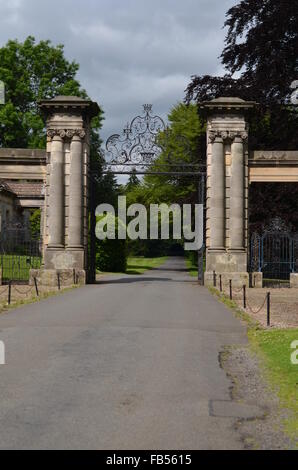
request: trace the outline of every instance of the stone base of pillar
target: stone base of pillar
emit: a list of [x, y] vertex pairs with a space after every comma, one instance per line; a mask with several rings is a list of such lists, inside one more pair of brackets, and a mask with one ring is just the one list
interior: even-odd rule
[[44, 261], [45, 269], [49, 270], [70, 269], [85, 269], [85, 264], [84, 262], [85, 258], [85, 254], [84, 249], [59, 249], [47, 247], [45, 251]]
[[229, 272], [233, 273], [238, 272], [247, 272], [247, 255], [246, 251], [227, 251], [213, 250], [207, 249], [206, 258], [206, 271], [211, 272], [222, 273]]
[[[249, 272], [216, 272], [216, 286], [219, 290], [220, 284], [220, 280], [219, 275], [221, 275], [223, 289], [227, 292], [229, 288], [229, 281], [232, 280], [232, 286], [237, 289], [241, 288], [244, 285], [249, 288]], [[210, 287], [214, 287], [214, 273], [207, 270], [204, 274], [204, 282], [205, 286]]]
[[252, 287], [258, 288], [262, 288], [263, 286], [263, 273], [261, 272], [254, 272], [252, 273], [251, 274], [251, 283]]
[[293, 288], [298, 288], [298, 273], [291, 273], [290, 276], [290, 287]]
[[76, 284], [82, 285], [86, 284], [86, 274], [85, 270], [79, 269], [31, 269], [30, 272], [29, 285], [34, 286], [34, 278], [36, 278], [38, 287], [39, 286], [58, 287], [60, 281], [60, 287], [70, 287]]

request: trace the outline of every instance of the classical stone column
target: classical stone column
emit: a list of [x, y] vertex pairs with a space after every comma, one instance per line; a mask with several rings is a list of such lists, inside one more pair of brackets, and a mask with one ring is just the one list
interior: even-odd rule
[[51, 147], [51, 166], [50, 183], [49, 206], [49, 248], [62, 248], [64, 245], [64, 163], [63, 140], [60, 135], [57, 134], [53, 136]]
[[81, 131], [80, 135], [76, 134], [72, 137], [70, 148], [70, 172], [69, 195], [69, 209], [68, 232], [68, 248], [83, 248], [83, 228], [82, 224], [83, 210], [83, 163], [82, 161], [83, 157], [82, 148], [83, 150], [82, 139], [85, 135], [85, 131]]
[[231, 279], [235, 288], [248, 284], [246, 234], [247, 208], [246, 196], [247, 192], [246, 149], [244, 145], [248, 129], [247, 115], [256, 103], [248, 102], [236, 97], [220, 97], [208, 102], [204, 102], [199, 105], [201, 112], [206, 115], [209, 140], [207, 151], [207, 175], [208, 187], [207, 210], [207, 221], [208, 233], [206, 249], [206, 270], [204, 276], [205, 284], [213, 285], [214, 279], [214, 272], [221, 277], [223, 284], [227, 284]]
[[210, 208], [210, 250], [223, 250], [225, 245], [225, 172], [224, 149], [223, 139], [221, 135], [215, 135], [211, 134], [210, 139], [212, 143], [211, 172]]
[[244, 196], [245, 198], [245, 161], [243, 140], [247, 138], [247, 133], [243, 133], [240, 135], [236, 135], [233, 140], [231, 146], [231, 171], [230, 194], [230, 250], [244, 250], [244, 235], [245, 213]]
[[89, 135], [91, 118], [99, 114], [99, 108], [97, 104], [79, 97], [69, 96], [58, 96], [50, 100], [45, 100], [39, 104], [45, 118], [48, 138], [47, 147], [48, 164], [47, 171], [47, 182], [45, 208], [45, 227], [44, 264], [40, 270], [31, 270], [30, 281], [33, 285], [35, 277], [39, 284], [56, 286], [61, 285], [71, 285], [75, 283], [84, 283], [86, 279], [86, 272], [89, 268], [87, 255], [88, 245], [88, 238], [82, 235], [88, 231], [88, 208], [84, 206], [84, 200], [88, 205], [88, 181], [84, 174], [88, 173], [89, 157]]

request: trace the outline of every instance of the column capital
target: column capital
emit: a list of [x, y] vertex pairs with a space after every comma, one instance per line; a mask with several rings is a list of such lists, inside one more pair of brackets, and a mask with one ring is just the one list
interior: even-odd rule
[[231, 141], [232, 142], [237, 140], [237, 142], [241, 142], [243, 143], [247, 141], [248, 137], [248, 132], [246, 131], [232, 131], [230, 132], [229, 133], [229, 137]]
[[209, 142], [210, 143], [214, 143], [215, 141], [216, 140], [220, 142], [223, 142], [224, 138], [224, 136], [222, 132], [210, 130], [208, 134]]
[[248, 138], [248, 132], [246, 131], [228, 131], [210, 130], [208, 134], [208, 137], [209, 143], [214, 143], [216, 139], [221, 139], [223, 142], [227, 142], [232, 143], [235, 139], [239, 139], [239, 141], [245, 142]]
[[86, 133], [85, 129], [81, 128], [82, 129], [55, 129], [51, 128], [47, 130], [47, 136], [52, 139], [56, 136], [58, 136], [62, 139], [71, 139], [75, 136], [79, 138], [80, 139], [84, 139], [86, 135]]

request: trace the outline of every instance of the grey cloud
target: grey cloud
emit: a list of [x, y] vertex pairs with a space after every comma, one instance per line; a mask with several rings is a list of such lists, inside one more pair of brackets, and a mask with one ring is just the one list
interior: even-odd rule
[[112, 133], [120, 131], [125, 123], [141, 110], [141, 105], [146, 102], [153, 102], [155, 111], [165, 117], [171, 107], [183, 98], [185, 89], [192, 74], [221, 73], [222, 71], [218, 57], [222, 49], [225, 32], [222, 29], [225, 13], [237, 0], [88, 0], [81, 2], [74, 0], [54, 0], [50, 1], [30, 0], [0, 0], [0, 45], [4, 45], [8, 39], [17, 38], [22, 40], [30, 34], [38, 39], [50, 39], [54, 43], [64, 43], [66, 56], [70, 59], [75, 59], [80, 65], [79, 79], [90, 96], [101, 104], [105, 112], [105, 120], [102, 136], [106, 138]]

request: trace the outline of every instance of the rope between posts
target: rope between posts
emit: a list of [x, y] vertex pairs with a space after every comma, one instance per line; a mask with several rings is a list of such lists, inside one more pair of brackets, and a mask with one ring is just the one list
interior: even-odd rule
[[[238, 289], [234, 289], [236, 288], [232, 287], [232, 291], [237, 294], [238, 293], [239, 293], [243, 290], [243, 286], [242, 286]], [[222, 284], [221, 283], [222, 287], [222, 291], [224, 292], [226, 291], [224, 290], [229, 288], [229, 284], [227, 287], [227, 285], [223, 285], [223, 283], [221, 280]]]
[[252, 312], [250, 313], [257, 314], [262, 310], [265, 305], [267, 299], [267, 295], [266, 295], [263, 303], [261, 307], [255, 311], [252, 308], [249, 304], [247, 300], [247, 308]]
[[239, 293], [243, 291], [243, 287], [242, 285], [240, 289], [236, 289], [232, 288], [233, 292], [235, 293]]
[[12, 285], [12, 286], [15, 290], [18, 293], [22, 295], [26, 295], [34, 289], [32, 288], [36, 288], [34, 286], [30, 286], [26, 291], [22, 291], [17, 288], [16, 285]]
[[64, 276], [60, 274], [59, 273], [60, 278], [60, 282], [61, 280], [63, 282], [68, 280], [70, 278], [66, 275], [67, 276]]
[[[250, 306], [248, 300], [246, 296], [245, 297], [246, 308], [253, 314], [255, 315], [259, 313], [264, 307], [266, 303], [267, 299], [267, 295], [266, 295], [263, 303], [259, 309], [255, 310]], [[242, 287], [237, 289], [233, 288], [231, 281], [230, 280], [231, 292], [237, 294], [241, 292], [243, 292], [244, 287], [242, 285]], [[222, 291], [226, 296], [225, 287], [227, 287], [229, 288], [229, 286], [223, 286], [221, 283], [222, 287]]]
[[8, 285], [5, 285], [3, 289], [3, 290], [0, 291], [0, 295], [2, 295], [2, 293], [4, 293], [8, 287]]

